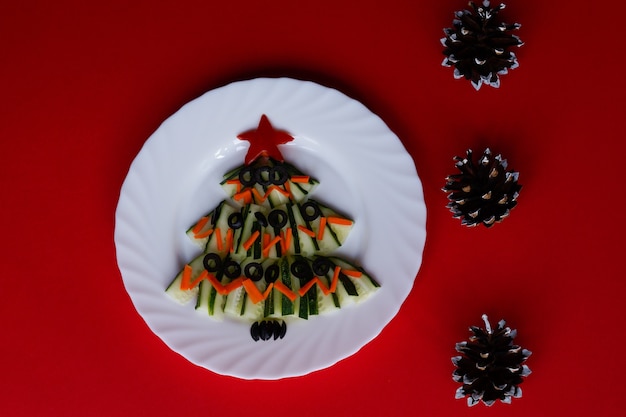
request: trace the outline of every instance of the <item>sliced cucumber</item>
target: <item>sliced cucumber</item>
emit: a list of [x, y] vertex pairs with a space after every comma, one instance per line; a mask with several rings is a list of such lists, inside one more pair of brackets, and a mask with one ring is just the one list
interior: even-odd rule
[[[243, 259], [256, 253], [256, 259], [261, 258], [261, 252], [260, 247], [262, 239], [262, 228], [254, 214], [258, 212], [265, 215], [266, 211], [263, 207], [255, 205], [245, 206], [242, 214], [244, 223], [242, 227], [236, 231], [234, 245], [234, 250], [231, 256], [237, 259]], [[259, 235], [252, 247], [247, 249], [244, 247], [247, 241], [248, 241], [255, 231], [259, 231]]]
[[329, 257], [329, 259], [337, 265], [344, 269], [360, 271], [363, 275], [361, 277], [353, 279], [354, 280], [358, 279], [359, 280], [364, 281], [364, 286], [370, 288], [370, 291], [373, 291], [381, 286], [372, 276], [365, 272], [363, 268], [351, 262], [341, 258], [335, 257]]
[[294, 238], [293, 237], [294, 253], [303, 256], [312, 256], [317, 252], [318, 248], [317, 243], [315, 238], [310, 236], [299, 228], [298, 225], [307, 228], [307, 225], [301, 214], [299, 205], [289, 204], [285, 207], [287, 207], [290, 224]]
[[[228, 219], [230, 215], [239, 211], [239, 209], [227, 204], [223, 204], [216, 217], [214, 217], [213, 226], [214, 230], [208, 238], [205, 247], [205, 252], [211, 252], [216, 253], [223, 257], [228, 254], [229, 249], [226, 244], [228, 231], [230, 228], [228, 224]], [[235, 239], [237, 235], [235, 232], [233, 239]], [[217, 229], [219, 229], [219, 233], [215, 233]]]
[[[186, 304], [190, 301], [198, 296], [199, 290], [198, 285], [192, 289], [181, 289], [183, 272], [182, 269], [168, 286], [165, 291], [167, 295], [181, 304]], [[203, 263], [204, 253], [190, 262], [189, 265], [192, 269], [192, 274], [191, 279], [192, 281], [196, 279], [204, 269]]]
[[294, 254], [301, 254], [300, 234], [297, 227], [298, 224], [294, 216], [294, 205], [291, 203], [287, 203], [284, 208], [287, 214], [288, 218], [287, 226], [286, 225], [283, 232], [287, 233], [287, 228], [291, 228], [292, 237], [291, 242], [287, 250], [285, 255]]
[[301, 202], [307, 199], [309, 192], [313, 189], [313, 185], [306, 183], [296, 183], [289, 181], [289, 188], [291, 192], [292, 201], [297, 202]]
[[[348, 225], [332, 224], [327, 222], [325, 228], [323, 237], [318, 242], [320, 246], [320, 251], [324, 253], [331, 253], [339, 247], [343, 245], [353, 227], [353, 222]], [[323, 217], [336, 217], [348, 220], [350, 219], [338, 213], [326, 206], [316, 201], [321, 211]], [[319, 222], [316, 226], [319, 231]]]
[[330, 257], [329, 259], [342, 269], [359, 271], [363, 274], [360, 277], [356, 278], [351, 277], [344, 274], [340, 273], [340, 285], [337, 287], [343, 287], [352, 301], [363, 301], [373, 294], [381, 285], [361, 268], [343, 259], [335, 257]]
[[219, 294], [208, 280], [203, 280], [199, 285], [199, 292], [196, 304], [196, 311], [205, 314], [207, 314], [217, 321], [222, 321], [224, 316], [223, 309], [221, 303], [223, 299], [223, 296]]
[[244, 300], [245, 289], [242, 287], [240, 287], [225, 295], [225, 301], [223, 311], [226, 315], [233, 317], [238, 317], [240, 316]]
[[[280, 278], [282, 282], [285, 286], [293, 291], [293, 287], [292, 283], [293, 279], [290, 270], [290, 263], [287, 257], [283, 257], [280, 262]], [[295, 310], [295, 300], [291, 301], [287, 296], [281, 293], [280, 295], [281, 313], [282, 316], [286, 316], [293, 315]]]
[[288, 203], [290, 200], [289, 196], [286, 195], [281, 192], [275, 188], [273, 188], [269, 193], [267, 196], [267, 200], [269, 204], [270, 207], [275, 207]]
[[[205, 235], [210, 231], [214, 229], [215, 223], [220, 213], [222, 208], [226, 203], [225, 201], [222, 201], [214, 210], [202, 217], [208, 219], [199, 230], [194, 231], [194, 230], [202, 219], [200, 219], [195, 223], [187, 229], [186, 234], [190, 240], [200, 247], [204, 249], [211, 235]], [[198, 236], [205, 236], [203, 237], [196, 237]]]
[[[340, 304], [336, 293], [332, 293], [328, 295], [324, 295], [323, 291], [317, 291], [317, 301], [318, 311], [320, 315], [328, 313], [336, 310], [340, 308]], [[319, 276], [319, 278], [324, 284], [328, 288], [330, 288], [332, 280], [332, 273], [329, 272], [330, 276]]]

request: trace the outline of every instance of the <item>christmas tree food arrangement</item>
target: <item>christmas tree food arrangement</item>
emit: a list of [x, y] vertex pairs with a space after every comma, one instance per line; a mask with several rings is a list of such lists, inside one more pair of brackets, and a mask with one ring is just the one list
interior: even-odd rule
[[505, 326], [506, 322], [502, 319], [494, 331], [491, 326], [486, 315], [482, 315], [485, 329], [472, 325], [469, 330], [472, 334], [468, 340], [456, 344], [456, 350], [462, 355], [453, 357], [452, 361], [456, 368], [453, 374], [454, 381], [462, 383], [456, 392], [456, 399], [467, 397], [468, 406], [473, 406], [482, 401], [485, 405], [492, 406], [497, 399], [504, 403], [511, 403], [512, 398], [518, 398], [522, 396], [522, 391], [519, 386], [531, 372], [528, 366], [523, 364], [532, 352], [512, 343], [518, 333]]
[[448, 176], [443, 191], [448, 193], [449, 202], [447, 206], [453, 214], [453, 217], [461, 219], [461, 223], [469, 227], [481, 224], [490, 227], [506, 218], [517, 204], [517, 199], [522, 186], [518, 183], [519, 173], [508, 169], [507, 160], [500, 155], [493, 155], [488, 147], [478, 161], [473, 160], [473, 150], [467, 150], [465, 158], [457, 156], [453, 158], [460, 173]]
[[454, 78], [459, 79], [464, 78], [470, 81], [477, 91], [484, 84], [496, 88], [500, 87], [500, 76], [519, 66], [517, 59], [514, 53], [509, 50], [513, 47], [521, 47], [523, 43], [520, 38], [511, 32], [521, 27], [519, 23], [508, 24], [498, 20], [499, 11], [505, 8], [504, 4], [491, 8], [489, 0], [484, 0], [481, 6], [477, 6], [474, 2], [470, 2], [471, 10], [456, 11], [453, 27], [444, 29], [445, 37], [440, 40], [444, 47], [443, 53], [446, 57], [441, 64], [447, 67], [454, 67]]
[[284, 161], [277, 146], [294, 140], [287, 132], [274, 129], [264, 114], [257, 128], [241, 134], [237, 137], [250, 143], [244, 164], [225, 174], [221, 185], [229, 199], [222, 202], [188, 229], [186, 233], [191, 240], [204, 250], [200, 255], [186, 264], [166, 289], [166, 294], [183, 305], [195, 299], [195, 309], [219, 321], [227, 317], [251, 322], [250, 333], [253, 340], [275, 340], [284, 338], [287, 329], [285, 319], [307, 319], [311, 316], [337, 311], [355, 302], [364, 300], [378, 289], [379, 284], [360, 267], [333, 254], [344, 242], [353, 226], [353, 221], [311, 197], [318, 181]]

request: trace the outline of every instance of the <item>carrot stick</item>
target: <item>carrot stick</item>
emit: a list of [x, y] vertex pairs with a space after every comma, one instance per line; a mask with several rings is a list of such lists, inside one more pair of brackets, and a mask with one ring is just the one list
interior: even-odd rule
[[236, 193], [240, 193], [242, 188], [242, 185], [239, 179], [231, 179], [226, 181], [226, 184], [233, 185], [237, 186], [236, 187]]
[[207, 216], [205, 216], [199, 219], [199, 220], [192, 230], [193, 235], [197, 235], [204, 227], [208, 222], [209, 221], [209, 217]]
[[333, 279], [332, 277], [331, 285], [329, 291], [330, 293], [334, 293], [336, 291], [339, 275], [341, 268], [338, 266], [336, 266], [334, 270]]
[[203, 279], [207, 278], [208, 273], [205, 269], [196, 279], [192, 281], [192, 273], [193, 271], [191, 265], [184, 265], [183, 273], [180, 288], [183, 290], [189, 290], [195, 288]]
[[243, 247], [246, 251], [250, 249], [250, 247], [254, 244], [258, 237], [259, 237], [260, 233], [257, 229], [248, 239], [243, 245]]
[[318, 285], [321, 290], [325, 296], [329, 295], [331, 292], [329, 288], [317, 277], [316, 278], [318, 281]]
[[309, 236], [313, 238], [317, 237], [316, 236], [316, 233], [302, 225], [298, 225], [298, 229]]
[[234, 250], [233, 243], [233, 233], [234, 235], [233, 229], [229, 228], [227, 232], [226, 239], [226, 248], [231, 254]]
[[281, 188], [276, 185], [272, 185], [268, 190], [266, 194], [266, 196], [270, 194], [271, 192], [276, 191], [282, 194], [287, 197], [291, 194], [287, 191]]
[[[206, 273], [206, 277], [220, 295], [226, 295], [242, 285], [243, 280], [242, 278], [238, 278], [229, 283], [225, 285], [221, 284], [214, 275]], [[207, 272], [206, 270], [203, 272]]]
[[296, 183], [308, 183], [310, 179], [310, 177], [308, 176], [292, 176], [290, 179], [291, 182]]
[[287, 196], [292, 196], [291, 187], [288, 180], [284, 184], [284, 188]]
[[319, 227], [317, 236], [317, 240], [322, 240], [325, 230], [327, 220], [326, 217], [321, 217]]
[[221, 230], [220, 228], [216, 228], [215, 231], [215, 235], [217, 246], [218, 251], [222, 251], [223, 249], [223, 243], [221, 234]]
[[252, 188], [252, 193], [254, 196], [255, 197], [255, 201], [259, 203], [263, 203], [267, 198], [267, 192], [265, 195], [261, 195], [259, 191], [255, 188]]
[[311, 288], [313, 285], [317, 284], [320, 289], [323, 293], [325, 295], [329, 295], [331, 292], [329, 288], [318, 278], [320, 277], [315, 277], [298, 290], [298, 292], [300, 296], [304, 296]]
[[310, 280], [303, 286], [298, 290], [298, 294], [299, 293], [301, 297], [305, 295], [310, 289], [316, 283], [317, 277], [314, 277], [314, 278]]
[[266, 299], [273, 286], [271, 282], [262, 294], [253, 281], [249, 279], [243, 280], [243, 285], [246, 291], [250, 297], [251, 301], [255, 304]]
[[265, 249], [268, 245], [270, 241], [271, 237], [269, 233], [265, 233], [263, 234], [262, 247]]
[[248, 204], [252, 203], [252, 193], [250, 189], [249, 188], [235, 194], [232, 198], [235, 200], [242, 200], [243, 204]]
[[194, 234], [194, 238], [197, 239], [201, 239], [205, 238], [209, 236], [213, 233], [213, 229], [208, 229], [207, 231], [200, 233]]
[[273, 289], [274, 283], [269, 283], [269, 284], [266, 289], [263, 293], [263, 300], [267, 299], [272, 289]]
[[342, 225], [346, 225], [348, 226], [353, 224], [353, 221], [351, 220], [338, 217], [330, 216], [331, 217], [327, 217], [327, 222], [330, 224]]
[[364, 274], [360, 271], [356, 270], [351, 270], [343, 269], [342, 272], [347, 276], [349, 276], [355, 278], [359, 278]]
[[297, 294], [287, 287], [282, 281], [278, 280], [274, 282], [274, 288], [283, 294], [293, 302], [297, 298]]
[[[282, 243], [281, 236], [276, 236], [270, 241], [266, 243], [268, 244], [264, 244], [263, 252], [263, 256], [268, 257], [270, 251], [273, 246], [280, 242]], [[269, 233], [265, 235], [269, 237]]]
[[219, 294], [223, 295], [227, 294], [224, 287], [217, 279], [213, 274], [208, 274], [207, 278]]
[[224, 286], [223, 287], [227, 294], [243, 285], [243, 278], [240, 277], [232, 281]]
[[183, 269], [182, 280], [181, 279], [180, 289], [185, 290], [187, 290], [191, 288], [191, 283], [192, 267], [188, 265], [185, 265]]
[[281, 247], [283, 255], [287, 252], [291, 244], [292, 230], [291, 228], [287, 228], [285, 233], [281, 230], [280, 234], [281, 238]]

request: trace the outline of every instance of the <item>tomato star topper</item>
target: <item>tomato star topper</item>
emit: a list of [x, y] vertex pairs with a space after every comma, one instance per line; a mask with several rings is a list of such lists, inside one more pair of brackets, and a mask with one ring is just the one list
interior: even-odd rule
[[259, 124], [257, 128], [242, 133], [238, 135], [238, 139], [248, 141], [250, 145], [244, 162], [248, 165], [255, 161], [258, 157], [262, 156], [269, 157], [282, 162], [284, 159], [277, 145], [286, 144], [294, 139], [290, 134], [282, 130], [277, 130], [273, 127], [265, 114], [263, 114], [260, 119]]

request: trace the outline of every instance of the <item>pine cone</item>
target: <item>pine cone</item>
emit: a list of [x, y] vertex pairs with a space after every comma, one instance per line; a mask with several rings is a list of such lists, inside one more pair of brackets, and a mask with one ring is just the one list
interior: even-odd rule
[[530, 351], [513, 344], [513, 340], [516, 336], [516, 331], [505, 326], [505, 321], [501, 319], [495, 332], [491, 329], [487, 316], [482, 316], [485, 323], [485, 329], [474, 326], [469, 327], [473, 334], [468, 341], [457, 343], [456, 350], [463, 355], [454, 357], [452, 361], [457, 368], [453, 374], [453, 379], [464, 384], [456, 390], [456, 399], [467, 397], [468, 406], [472, 406], [482, 401], [489, 407], [498, 399], [505, 403], [510, 403], [513, 398], [518, 398], [522, 396], [522, 392], [519, 386], [531, 372], [527, 365], [522, 364], [531, 355]]
[[455, 157], [457, 167], [462, 173], [446, 177], [447, 182], [442, 191], [451, 193], [447, 196], [450, 201], [447, 206], [452, 212], [454, 217], [462, 219], [462, 224], [469, 226], [475, 226], [481, 223], [488, 227], [503, 220], [517, 204], [517, 200], [521, 186], [518, 182], [519, 172], [507, 171], [507, 161], [499, 155], [493, 156], [488, 147], [476, 164], [472, 159], [472, 150], [467, 150], [467, 158]]
[[445, 66], [454, 66], [454, 77], [458, 79], [463, 77], [470, 80], [477, 91], [483, 83], [498, 88], [500, 84], [499, 76], [507, 73], [509, 69], [513, 69], [519, 66], [516, 55], [508, 49], [514, 46], [520, 47], [524, 42], [509, 32], [519, 29], [522, 25], [499, 22], [496, 18], [498, 14], [506, 5], [502, 4], [494, 8], [490, 7], [489, 1], [485, 0], [482, 7], [470, 2], [473, 11], [465, 10], [455, 12], [456, 19], [453, 20], [453, 28], [445, 28], [444, 32], [446, 36], [440, 40], [445, 48], [443, 52], [446, 57], [441, 64]]

